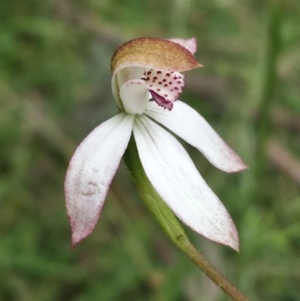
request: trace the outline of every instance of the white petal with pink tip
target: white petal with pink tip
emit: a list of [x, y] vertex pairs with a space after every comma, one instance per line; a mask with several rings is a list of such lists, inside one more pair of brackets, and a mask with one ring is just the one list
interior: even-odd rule
[[184, 47], [188, 50], [193, 54], [195, 54], [197, 50], [197, 42], [195, 38], [185, 39], [177, 38], [173, 38], [168, 40], [176, 43], [179, 44]]
[[165, 130], [145, 116], [139, 116], [134, 125], [133, 130], [139, 155], [144, 169], [147, 176], [154, 187], [163, 199], [177, 216], [180, 219], [191, 228], [200, 234], [212, 240], [238, 250], [239, 246], [237, 231], [226, 209], [218, 198], [202, 178], [185, 150], [175, 138]]
[[157, 121], [173, 132], [187, 142], [198, 149], [213, 165], [222, 170], [228, 172], [237, 172], [246, 169], [247, 167], [241, 159], [220, 137], [199, 113], [189, 106], [181, 101], [177, 101], [171, 112], [163, 110], [162, 108], [153, 103], [149, 103], [145, 114]]
[[115, 174], [130, 138], [133, 126], [134, 116], [121, 113], [116, 116], [108, 120], [97, 127], [84, 139], [77, 149], [70, 162], [65, 181], [65, 189], [67, 210], [72, 229], [72, 244], [74, 245], [92, 232], [96, 224], [112, 179]]

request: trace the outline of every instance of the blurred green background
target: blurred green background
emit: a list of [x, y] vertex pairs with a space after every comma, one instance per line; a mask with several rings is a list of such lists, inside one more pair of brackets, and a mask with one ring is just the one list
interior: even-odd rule
[[170, 243], [139, 197], [130, 175], [122, 163], [113, 182], [98, 224], [93, 234], [74, 249], [70, 249], [70, 230], [64, 202], [63, 182], [69, 159], [80, 141], [96, 126], [118, 112], [110, 90], [110, 59], [117, 46], [130, 39], [143, 36], [167, 37], [197, 37], [198, 49], [196, 57], [205, 67], [187, 73], [186, 88], [180, 97], [202, 114], [224, 139], [245, 161], [251, 169], [237, 174], [226, 174], [211, 166], [197, 150], [185, 145], [202, 175], [226, 206], [237, 226], [240, 237], [240, 254], [202, 238], [187, 229], [188, 235], [203, 254], [247, 295], [254, 300], [291, 301], [300, 299], [300, 142], [300, 85], [300, 2], [296, 0], [275, 1], [241, 0], [150, 0], [44, 0], [0, 1], [0, 301], [69, 301], [116, 300], [225, 301], [230, 299], [198, 270], [195, 265]]

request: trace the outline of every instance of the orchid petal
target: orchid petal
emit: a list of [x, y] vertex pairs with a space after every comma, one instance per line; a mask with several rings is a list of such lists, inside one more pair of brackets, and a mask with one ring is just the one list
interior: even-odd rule
[[165, 130], [147, 117], [142, 115], [137, 118], [133, 128], [134, 135], [139, 155], [141, 162], [146, 174], [153, 186], [174, 213], [187, 225], [195, 231], [212, 240], [238, 250], [238, 235], [235, 227], [227, 211], [219, 199], [209, 187], [200, 175], [187, 153], [180, 143], [170, 134]]
[[196, 53], [197, 49], [197, 42], [195, 38], [185, 39], [177, 38], [173, 38], [168, 40], [177, 43], [181, 45], [191, 52], [194, 55]]
[[120, 96], [122, 100], [122, 103], [126, 112], [130, 114], [142, 114], [146, 110], [149, 100], [149, 91], [147, 90], [147, 86], [148, 86], [144, 80], [140, 80], [136, 79], [134, 80], [130, 80], [124, 83], [121, 87], [120, 92]]
[[120, 87], [126, 82], [132, 79], [140, 79], [143, 75], [145, 71], [145, 68], [139, 67], [128, 67], [130, 68], [125, 68], [119, 71], [116, 75], [112, 81], [112, 92], [115, 98], [117, 104], [119, 108], [123, 111], [124, 111], [122, 100], [120, 96]]
[[70, 220], [72, 231], [72, 246], [76, 244], [92, 232], [97, 222], [107, 193], [111, 182], [115, 174], [129, 141], [133, 126], [134, 116], [120, 113], [97, 127], [89, 134], [79, 146], [75, 152], [70, 162], [65, 181], [65, 189], [67, 209]]
[[181, 101], [177, 101], [171, 112], [163, 110], [163, 109], [155, 104], [150, 102], [145, 113], [147, 115], [167, 128], [184, 140], [196, 148], [216, 167], [226, 172], [237, 172], [246, 169], [247, 167], [240, 157], [227, 145], [199, 113], [189, 106]]

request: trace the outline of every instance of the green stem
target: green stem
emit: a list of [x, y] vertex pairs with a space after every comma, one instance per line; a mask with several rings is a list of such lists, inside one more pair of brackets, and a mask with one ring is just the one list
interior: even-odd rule
[[208, 261], [198, 251], [189, 240], [177, 219], [165, 203], [158, 194], [148, 179], [141, 164], [135, 142], [132, 137], [124, 156], [124, 160], [138, 187], [141, 196], [147, 207], [153, 214], [172, 242], [186, 254], [194, 263], [228, 295], [235, 301], [249, 301], [249, 299], [245, 296], [232, 284]]
[[264, 68], [263, 84], [262, 89], [261, 97], [260, 114], [258, 124], [258, 135], [256, 147], [256, 164], [255, 169], [256, 179], [258, 180], [264, 167], [266, 143], [269, 137], [270, 131], [270, 113], [272, 104], [273, 104], [277, 78], [276, 74], [277, 68], [277, 59], [280, 47], [280, 31], [281, 11], [282, 7], [280, 4], [280, 0], [270, 0], [269, 19], [267, 31], [266, 46]]

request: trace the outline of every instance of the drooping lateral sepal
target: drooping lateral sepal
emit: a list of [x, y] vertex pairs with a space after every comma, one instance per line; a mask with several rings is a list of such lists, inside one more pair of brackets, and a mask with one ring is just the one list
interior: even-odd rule
[[75, 245], [92, 232], [97, 222], [106, 196], [111, 182], [115, 174], [129, 141], [133, 126], [134, 116], [129, 115], [121, 113], [104, 122], [93, 130], [83, 141], [76, 150], [70, 162], [65, 181], [65, 190], [67, 210], [72, 230], [72, 245]]
[[149, 118], [145, 116], [139, 116], [134, 124], [133, 131], [140, 159], [145, 172], [149, 180], [158, 193], [177, 217], [196, 232], [212, 240], [238, 250], [239, 246], [238, 235], [234, 224], [226, 209], [219, 199], [206, 183], [199, 173], [182, 145], [169, 133]]

